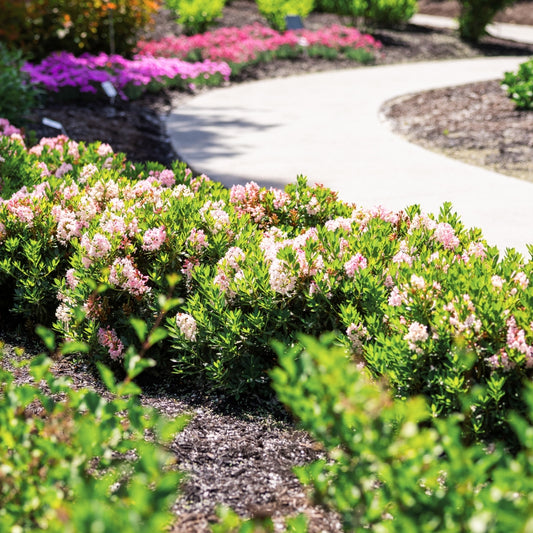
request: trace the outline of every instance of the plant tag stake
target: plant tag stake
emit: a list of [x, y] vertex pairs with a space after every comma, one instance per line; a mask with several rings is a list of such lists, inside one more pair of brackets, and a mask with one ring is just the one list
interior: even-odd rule
[[42, 122], [43, 125], [56, 129], [60, 130], [62, 133], [66, 135], [66, 132], [63, 126], [60, 122], [50, 119], [46, 117], [43, 117]]
[[293, 30], [304, 29], [304, 26], [301, 17], [297, 15], [289, 15], [285, 16], [285, 23], [286, 21], [287, 30]]
[[114, 100], [118, 93], [113, 85], [110, 81], [105, 81], [101, 83], [102, 90], [103, 89], [106, 94], [110, 99], [112, 105], [114, 102]]

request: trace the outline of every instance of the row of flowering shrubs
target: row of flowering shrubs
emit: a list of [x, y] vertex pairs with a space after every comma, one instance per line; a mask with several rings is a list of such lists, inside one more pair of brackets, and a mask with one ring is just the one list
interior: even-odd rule
[[37, 64], [26, 63], [22, 68], [29, 76], [30, 82], [51, 92], [58, 93], [64, 98], [78, 98], [80, 93], [97, 95], [103, 92], [101, 86], [102, 82], [110, 82], [115, 88], [122, 99], [137, 98], [147, 90], [156, 91], [164, 87], [185, 89], [191, 84], [200, 85], [218, 85], [229, 79], [231, 72], [227, 63], [207, 60], [199, 62], [189, 62], [174, 58], [135, 57], [132, 61], [121, 56], [102, 53], [96, 56], [86, 54], [79, 57], [67, 52], [59, 52], [49, 56]]
[[257, 23], [240, 28], [224, 28], [192, 36], [168, 36], [158, 41], [140, 41], [137, 46], [138, 54], [142, 56], [148, 55], [158, 57], [174, 57], [185, 60], [199, 61], [201, 60], [224, 61], [230, 64], [233, 73], [237, 72], [245, 66], [258, 61], [266, 61], [275, 57], [298, 57], [305, 52], [310, 55], [332, 58], [341, 55], [365, 63], [373, 60], [382, 45], [370, 35], [361, 33], [357, 29], [339, 25], [335, 25], [317, 30], [305, 30], [289, 31], [281, 33]]
[[225, 28], [212, 32], [190, 37], [182, 36], [170, 36], [158, 41], [140, 41], [137, 46], [137, 55], [130, 60], [118, 55], [110, 55], [103, 53], [96, 55], [85, 54], [79, 57], [67, 52], [54, 53], [36, 64], [26, 63], [22, 69], [29, 77], [30, 83], [55, 93], [59, 92], [63, 98], [78, 98], [80, 93], [97, 95], [102, 92], [101, 85], [105, 81], [113, 84], [123, 99], [139, 97], [145, 90], [156, 91], [164, 87], [183, 89], [205, 85], [219, 85], [251, 63], [270, 60], [276, 57], [298, 57], [306, 51], [311, 55], [333, 58], [340, 54], [362, 63], [372, 62], [381, 45], [370, 36], [362, 34], [356, 29], [338, 26], [316, 31], [287, 32], [283, 34], [257, 24], [241, 28]]
[[164, 323], [170, 337], [155, 356], [186, 378], [196, 376], [236, 394], [264, 382], [277, 357], [270, 345], [273, 338], [291, 345], [298, 331], [313, 335], [336, 330], [338, 341], [375, 374], [385, 376], [398, 398], [425, 393], [435, 416], [457, 410], [461, 395], [479, 383], [487, 388], [474, 399], [464, 431], [474, 437], [496, 436], [513, 441], [506, 422], [507, 410], [522, 407], [521, 384], [533, 374], [533, 304], [532, 263], [511, 250], [503, 257], [484, 241], [479, 230], [465, 228], [447, 205], [437, 217], [425, 215], [415, 206], [399, 212], [348, 205], [337, 200], [336, 194], [320, 186], [310, 187], [302, 177], [284, 190], [259, 188], [254, 182], [228, 190], [204, 176], [194, 177], [186, 167], [134, 166], [103, 144], [84, 145], [60, 136], [27, 149], [19, 133], [4, 122], [0, 146], [3, 202], [0, 207], [0, 285], [2, 292], [2, 321], [13, 315], [24, 321], [50, 323], [64, 338], [89, 342], [94, 356], [120, 361], [125, 349], [137, 338], [130, 318], [137, 317], [153, 324], [158, 308], [158, 296], [170, 292], [169, 278], [177, 273], [182, 277], [172, 296], [183, 299], [178, 312]]

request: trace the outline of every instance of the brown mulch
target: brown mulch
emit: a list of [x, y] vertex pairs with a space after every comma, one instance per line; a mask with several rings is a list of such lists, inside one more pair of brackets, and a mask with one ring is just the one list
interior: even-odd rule
[[[310, 531], [340, 532], [340, 524], [335, 515], [313, 505], [291, 471], [293, 466], [304, 464], [323, 455], [321, 449], [305, 434], [297, 429], [287, 413], [272, 399], [251, 399], [240, 406], [224, 396], [180, 388], [170, 379], [144, 388], [143, 401], [162, 410], [170, 416], [184, 412], [194, 413], [193, 420], [183, 432], [177, 435], [172, 448], [188, 478], [174, 506], [177, 519], [173, 532], [203, 532], [214, 519], [214, 510], [217, 503], [229, 505], [244, 515], [280, 517], [304, 512], [310, 517]], [[453, 156], [467, 149], [484, 154], [486, 143], [491, 147], [490, 165], [509, 159], [514, 166], [533, 160], [529, 151], [526, 159], [522, 148], [532, 149], [531, 139], [526, 143], [523, 136], [532, 131], [532, 124], [514, 111], [496, 83], [484, 84], [479, 94], [475, 86], [435, 91], [390, 105], [389, 115], [401, 125], [400, 132], [407, 135], [410, 127], [414, 128], [413, 138], [442, 139]], [[134, 161], [157, 160], [167, 165], [177, 157], [166, 137], [163, 118], [171, 109], [192, 96], [185, 93], [168, 92], [160, 95], [149, 95], [136, 102], [119, 102], [114, 106], [88, 103], [48, 104], [36, 112], [31, 125], [39, 136], [57, 134], [39, 124], [44, 116], [60, 121], [72, 138], [89, 142], [99, 140], [110, 143], [116, 151], [123, 151]], [[385, 44], [376, 64], [489, 55], [533, 55], [533, 46], [520, 45], [488, 37], [476, 48], [460, 42], [452, 31], [431, 30], [409, 25], [400, 30], [380, 29], [372, 33]], [[297, 61], [278, 61], [248, 68], [232, 83], [327, 69], [354, 68], [351, 61], [328, 61], [305, 58]], [[220, 25], [239, 26], [254, 22], [264, 22], [253, 3], [248, 0], [234, 0], [226, 8]], [[76, 386], [103, 388], [89, 365], [58, 360], [54, 366], [54, 372], [72, 376]], [[533, 1], [518, 3], [499, 17], [507, 21], [533, 24]], [[453, 1], [420, 0], [420, 12], [456, 16], [458, 7]], [[169, 14], [163, 12], [151, 34], [156, 37], [177, 29]], [[336, 16], [314, 13], [305, 23], [308, 28], [339, 22]], [[12, 346], [23, 343], [23, 339], [7, 338], [5, 364], [15, 357]], [[515, 130], [504, 124], [502, 115], [508, 116]], [[22, 371], [18, 371], [20, 381], [28, 378]]]
[[533, 182], [533, 112], [520, 110], [516, 110], [514, 104], [507, 96], [499, 81], [488, 81], [449, 88], [445, 88], [402, 97], [386, 103], [382, 109], [385, 116], [391, 123], [393, 130], [411, 141], [431, 150], [439, 152], [467, 163], [487, 168], [497, 172]]

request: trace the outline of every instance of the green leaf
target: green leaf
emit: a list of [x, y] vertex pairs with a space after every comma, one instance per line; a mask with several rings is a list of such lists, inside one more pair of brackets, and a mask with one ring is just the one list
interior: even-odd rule
[[116, 388], [116, 384], [114, 375], [112, 371], [106, 366], [98, 361], [97, 365], [100, 375], [103, 381], [106, 386], [111, 392], [115, 392]]
[[39, 324], [36, 328], [36, 332], [40, 337], [44, 343], [47, 349], [51, 352], [55, 350], [56, 346], [55, 334], [49, 329]]
[[149, 345], [152, 346], [156, 344], [164, 339], [168, 336], [168, 332], [165, 328], [160, 327], [155, 329], [150, 333], [148, 340]]
[[147, 368], [156, 366], [156, 362], [152, 359], [142, 358], [137, 354], [135, 353], [131, 355], [126, 354], [126, 368], [127, 374], [130, 379], [134, 378], [144, 371]]
[[70, 341], [66, 342], [62, 345], [60, 350], [62, 355], [66, 355], [74, 353], [89, 353], [89, 346], [87, 343], [79, 341]]
[[144, 320], [134, 317], [129, 320], [131, 325], [134, 329], [141, 343], [145, 341], [148, 329], [146, 322]]

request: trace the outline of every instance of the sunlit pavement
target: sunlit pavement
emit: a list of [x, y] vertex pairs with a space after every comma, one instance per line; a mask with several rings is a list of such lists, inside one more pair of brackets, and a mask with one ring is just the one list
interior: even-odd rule
[[533, 183], [501, 175], [436, 154], [409, 143], [392, 133], [378, 114], [382, 104], [391, 98], [424, 90], [502, 77], [504, 71], [515, 70], [525, 58], [488, 58], [418, 63], [334, 71], [247, 83], [204, 93], [173, 112], [168, 118], [167, 129], [177, 153], [197, 172], [202, 172], [228, 186], [253, 180], [262, 185], [282, 187], [303, 173], [311, 183], [321, 183], [337, 191], [343, 200], [365, 206], [382, 205], [391, 209], [400, 209], [417, 202], [425, 212], [437, 212], [444, 201], [451, 201], [467, 227], [480, 227], [489, 243], [504, 249], [511, 246], [526, 254], [526, 243], [533, 243]]

